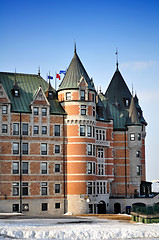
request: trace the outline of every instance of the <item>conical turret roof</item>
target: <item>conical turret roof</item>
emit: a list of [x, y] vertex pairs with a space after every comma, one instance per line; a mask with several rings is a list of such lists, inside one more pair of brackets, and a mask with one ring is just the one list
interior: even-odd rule
[[118, 68], [118, 66], [106, 91], [105, 96], [111, 104], [118, 106], [118, 109], [123, 111], [124, 110], [127, 108], [124, 100], [129, 100], [130, 103], [131, 98], [131, 94], [120, 72]]
[[69, 66], [65, 76], [64, 76], [63, 80], [60, 85], [58, 91], [66, 89], [75, 89], [79, 88], [79, 83], [82, 77], [85, 79], [88, 85], [88, 88], [95, 91], [94, 85], [92, 81], [90, 79], [81, 61], [78, 56], [75, 47], [74, 54], [74, 55], [72, 60]]

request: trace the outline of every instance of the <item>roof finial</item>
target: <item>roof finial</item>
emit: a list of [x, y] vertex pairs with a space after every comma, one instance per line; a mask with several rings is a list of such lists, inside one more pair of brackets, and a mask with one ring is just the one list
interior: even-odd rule
[[118, 59], [118, 49], [116, 49], [116, 54], [115, 52], [116, 56], [116, 61], [117, 71], [118, 69], [118, 64], [119, 66]]
[[74, 52], [76, 55], [76, 42], [74, 42]]
[[132, 98], [134, 95], [133, 86], [133, 82], [132, 85]]
[[40, 67], [39, 65], [38, 72], [39, 77], [40, 75]]
[[16, 75], [16, 67], [15, 69], [15, 81], [14, 85], [17, 86]]

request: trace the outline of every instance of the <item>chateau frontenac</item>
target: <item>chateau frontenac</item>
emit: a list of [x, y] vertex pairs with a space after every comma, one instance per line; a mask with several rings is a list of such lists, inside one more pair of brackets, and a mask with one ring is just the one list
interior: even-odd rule
[[101, 91], [97, 92], [92, 79], [88, 75], [75, 49], [73, 58], [57, 91], [52, 87], [50, 82], [45, 81], [40, 74], [29, 74], [0, 72], [0, 212], [21, 212], [31, 215], [61, 215], [66, 213], [79, 214], [91, 213], [96, 214], [130, 212], [133, 205], [139, 203], [155, 202], [155, 198], [151, 192], [151, 182], [146, 182], [145, 173], [145, 152], [146, 122], [137, 96], [130, 92], [119, 70], [118, 63], [114, 74], [105, 93]]

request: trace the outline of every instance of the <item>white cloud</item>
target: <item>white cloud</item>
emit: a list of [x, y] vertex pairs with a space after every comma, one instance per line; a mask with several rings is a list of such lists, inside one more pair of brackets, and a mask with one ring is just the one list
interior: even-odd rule
[[148, 62], [144, 61], [137, 61], [135, 62], [128, 62], [122, 63], [121, 62], [120, 67], [124, 69], [128, 69], [135, 70], [135, 71], [148, 69], [154, 66], [157, 66], [159, 63], [155, 61], [146, 61]]
[[144, 91], [146, 90], [141, 90], [140, 93], [140, 99], [143, 99], [141, 100], [146, 102], [155, 101], [159, 101], [159, 89], [155, 89], [157, 90], [148, 90]]

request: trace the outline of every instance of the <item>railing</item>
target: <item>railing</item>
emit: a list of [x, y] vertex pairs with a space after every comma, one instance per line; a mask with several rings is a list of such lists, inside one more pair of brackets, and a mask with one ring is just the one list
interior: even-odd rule
[[133, 206], [132, 208], [132, 212], [133, 212], [146, 215], [152, 215], [159, 214], [159, 205], [155, 205], [151, 206], [144, 206], [146, 207], [142, 206]]

